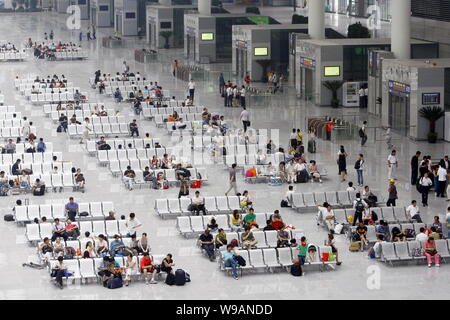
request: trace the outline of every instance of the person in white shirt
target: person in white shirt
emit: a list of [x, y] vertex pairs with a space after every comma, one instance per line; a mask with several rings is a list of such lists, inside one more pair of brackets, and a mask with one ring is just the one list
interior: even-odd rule
[[388, 150], [392, 149], [393, 148], [392, 139], [391, 131], [390, 127], [387, 127], [386, 132], [384, 134], [384, 138], [387, 145]]
[[327, 204], [327, 205], [324, 212], [323, 210], [324, 220], [324, 222], [330, 232], [333, 232], [335, 227], [335, 217], [334, 212], [330, 204]]
[[364, 108], [364, 104], [365, 98], [364, 100], [365, 92], [363, 87], [361, 87], [358, 92], [359, 98], [359, 104], [360, 108]]
[[381, 249], [382, 243], [386, 243], [382, 235], [378, 235], [377, 238], [377, 240], [372, 248], [369, 249], [368, 253], [368, 257], [369, 257], [373, 254], [375, 254], [375, 257], [379, 258], [381, 255]]
[[137, 229], [143, 225], [139, 222], [139, 220], [135, 217], [135, 213], [130, 213], [129, 218], [126, 222], [125, 224], [127, 229], [127, 237], [131, 237], [137, 233]]
[[128, 255], [126, 258], [125, 272], [126, 274], [125, 281], [125, 286], [128, 286], [132, 276], [136, 274], [137, 274], [137, 256]]
[[243, 84], [240, 90], [240, 103], [242, 107], [245, 107], [246, 106], [246, 102], [245, 98], [246, 90], [244, 85]]
[[228, 86], [225, 93], [224, 102], [224, 106], [227, 107], [232, 107], [233, 90], [231, 86]]
[[422, 196], [422, 204], [424, 207], [428, 206], [428, 197], [429, 191], [432, 185], [432, 181], [429, 177], [429, 174], [430, 173], [426, 172], [423, 177], [420, 178], [418, 182], [418, 187], [420, 192]]
[[83, 135], [80, 141], [80, 144], [83, 144], [85, 140], [86, 141], [89, 141], [89, 135], [90, 131], [92, 131], [90, 127], [90, 120], [87, 116], [84, 120], [83, 127]]
[[192, 100], [194, 100], [195, 87], [195, 83], [192, 78], [191, 80], [190, 78], [190, 82], [189, 80], [188, 86], [189, 94]]
[[396, 154], [396, 150], [392, 150], [391, 154], [389, 155], [387, 160], [388, 170], [388, 178], [389, 180], [392, 179], [396, 180], [396, 173], [398, 166], [398, 162]]
[[349, 182], [346, 191], [350, 191], [351, 192], [356, 191], [356, 189], [353, 185], [353, 182]]
[[445, 187], [447, 179], [447, 170], [441, 165], [439, 165], [439, 168], [437, 172], [438, 179], [438, 183], [436, 193], [436, 197], [445, 197]]
[[288, 182], [289, 183], [293, 182], [295, 178], [295, 172], [294, 161], [292, 160], [286, 165], [286, 169]]
[[418, 206], [417, 205], [417, 201], [415, 200], [413, 200], [410, 205], [406, 208], [406, 215], [411, 219], [415, 219], [419, 224], [422, 221], [419, 214], [420, 212], [420, 210]]
[[420, 242], [424, 242], [428, 240], [428, 236], [425, 232], [425, 228], [423, 227], [420, 228], [420, 233], [416, 235], [416, 236], [415, 240]]
[[285, 195], [283, 199], [284, 200], [291, 206], [292, 206], [292, 196], [294, 192], [294, 189], [292, 185], [288, 187], [288, 190]]
[[247, 129], [250, 125], [250, 117], [249, 113], [246, 109], [246, 107], [243, 107], [243, 111], [241, 112], [240, 119], [241, 120], [243, 124], [244, 132], [245, 134], [247, 131]]

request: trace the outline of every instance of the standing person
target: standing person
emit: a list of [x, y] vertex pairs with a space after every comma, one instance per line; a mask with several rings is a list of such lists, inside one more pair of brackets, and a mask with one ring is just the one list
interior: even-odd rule
[[239, 92], [240, 94], [240, 103], [242, 107], [246, 107], [246, 100], [245, 98], [246, 90], [244, 85], [243, 84]]
[[331, 119], [327, 124], [325, 128], [326, 132], [326, 140], [330, 141], [331, 139], [331, 134], [333, 127], [335, 124]]
[[302, 236], [300, 240], [300, 245], [299, 243], [297, 247], [298, 253], [298, 258], [301, 268], [303, 276], [304, 274], [305, 276], [304, 268], [305, 267], [303, 267], [306, 261], [306, 257], [309, 244], [306, 240], [306, 236]]
[[366, 84], [364, 90], [364, 108], [368, 108], [368, 95], [369, 93], [368, 84]]
[[241, 112], [240, 119], [241, 120], [243, 124], [244, 132], [245, 134], [247, 131], [247, 129], [250, 125], [250, 117], [249, 113], [246, 109], [246, 107], [243, 107], [243, 111]]
[[367, 121], [364, 121], [361, 128], [359, 130], [359, 135], [361, 138], [361, 146], [364, 146], [367, 141], [367, 137], [368, 138], [366, 133]]
[[363, 87], [364, 86], [361, 86], [358, 92], [359, 98], [359, 107], [361, 108], [365, 108], [364, 101], [365, 103], [365, 91]]
[[344, 148], [345, 147], [341, 145], [338, 154], [337, 162], [338, 166], [338, 173], [341, 177], [341, 182], [346, 181], [347, 174], [346, 165], [346, 159], [348, 155], [347, 154]]
[[418, 150], [413, 157], [412, 156], [410, 164], [411, 166], [411, 185], [415, 185], [417, 181], [419, 168], [419, 158], [421, 154], [420, 150], [419, 152]]
[[87, 30], [86, 37], [88, 41], [91, 40], [91, 33], [89, 27]]
[[445, 197], [445, 189], [447, 178], [447, 171], [440, 163], [439, 168], [437, 171], [437, 177], [438, 179], [436, 191], [436, 197]]
[[395, 181], [394, 179], [390, 179], [389, 181], [388, 194], [388, 200], [386, 204], [387, 207], [391, 206], [391, 205], [395, 207], [396, 205], [396, 200], [398, 199], [398, 195], [397, 190], [395, 185]]
[[388, 150], [391, 150], [393, 147], [392, 141], [391, 128], [389, 127], [387, 127], [386, 131], [383, 135], [386, 143], [387, 145]]
[[80, 29], [79, 38], [80, 43], [81, 42], [83, 38], [83, 34], [81, 30]]
[[297, 146], [298, 148], [303, 145], [303, 135], [300, 129], [298, 129], [296, 130], [296, 134]]
[[427, 207], [428, 205], [428, 197], [429, 191], [433, 183], [429, 176], [428, 172], [427, 172], [419, 179], [418, 184], [418, 191], [421, 193], [422, 197], [422, 203], [424, 207]]
[[80, 144], [83, 144], [85, 140], [86, 141], [89, 141], [89, 134], [92, 129], [90, 127], [90, 120], [87, 116], [84, 120], [83, 129], [83, 135], [80, 141]]
[[92, 24], [92, 40], [96, 40], [96, 29], [94, 24]]
[[359, 154], [359, 155], [354, 167], [356, 171], [357, 175], [357, 178], [358, 186], [363, 186], [364, 182], [363, 177], [363, 171], [365, 168], [365, 163], [363, 154]]
[[218, 80], [219, 82], [219, 92], [223, 97], [225, 93], [225, 82], [224, 78], [223, 73], [220, 73]]
[[231, 85], [227, 85], [225, 91], [225, 98], [224, 96], [225, 102], [225, 107], [232, 107], [233, 91], [233, 89]]
[[180, 184], [180, 188], [178, 198], [180, 198], [183, 196], [189, 196], [189, 182], [183, 175], [179, 175]]
[[291, 133], [290, 136], [290, 147], [295, 150], [297, 149], [297, 137], [296, 130], [297, 129], [293, 128]]
[[249, 72], [246, 72], [246, 73], [244, 80], [245, 84], [246, 82], [247, 87], [249, 87], [251, 82], [251, 80]]
[[363, 220], [365, 209], [368, 209], [369, 207], [367, 203], [362, 199], [360, 193], [356, 193], [355, 197], [357, 198], [353, 201], [353, 209], [355, 209], [355, 213], [353, 217], [353, 226], [357, 225], [356, 224], [356, 221], [363, 222]]
[[178, 69], [178, 61], [176, 60], [174, 60], [173, 66], [172, 64], [173, 69], [172, 73], [175, 78], [176, 74], [176, 73]]
[[49, 35], [49, 39], [52, 40], [53, 40], [54, 36], [54, 33], [52, 29]]
[[229, 171], [229, 188], [225, 193], [226, 196], [228, 196], [228, 193], [233, 189], [234, 189], [234, 193], [237, 194], [236, 175], [236, 167], [237, 167], [236, 163], [233, 163], [232, 166]]
[[396, 154], [396, 150], [392, 150], [391, 154], [389, 155], [387, 160], [388, 170], [388, 179], [392, 180], [396, 180], [396, 173], [398, 166], [398, 160]]
[[48, 37], [46, 31], [44, 34], [44, 40], [48, 40]]
[[195, 81], [194, 83], [193, 79], [190, 79], [189, 83], [188, 84], [189, 95], [190, 95], [192, 101], [194, 101], [195, 85]]

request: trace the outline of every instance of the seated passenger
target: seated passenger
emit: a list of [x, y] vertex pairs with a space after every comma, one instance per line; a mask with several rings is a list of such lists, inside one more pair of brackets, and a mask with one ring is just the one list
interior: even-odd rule
[[215, 256], [214, 249], [214, 241], [209, 229], [206, 229], [204, 233], [199, 236], [198, 242], [201, 247], [201, 248], [205, 250], [210, 260], [210, 261], [214, 261]]

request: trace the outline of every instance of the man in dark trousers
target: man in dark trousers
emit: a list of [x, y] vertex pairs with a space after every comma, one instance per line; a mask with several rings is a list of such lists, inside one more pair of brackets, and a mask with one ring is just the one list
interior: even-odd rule
[[411, 183], [412, 185], [416, 185], [417, 181], [419, 165], [419, 158], [421, 154], [420, 150], [419, 152], [418, 150], [415, 155], [411, 158]]

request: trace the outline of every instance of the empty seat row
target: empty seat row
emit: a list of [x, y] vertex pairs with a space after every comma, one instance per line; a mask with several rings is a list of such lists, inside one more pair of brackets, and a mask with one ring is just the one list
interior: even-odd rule
[[24, 153], [24, 144], [16, 144], [16, 152], [12, 154], [7, 153], [3, 154], [0, 154], [0, 164], [11, 164], [15, 163], [17, 159], [20, 159], [22, 163], [28, 164], [35, 163], [52, 162], [55, 155], [60, 162], [63, 158], [62, 157], [62, 152], [52, 152], [48, 151], [54, 146], [50, 142], [50, 148], [49, 148], [47, 143], [47, 148], [46, 152]]
[[26, 59], [27, 55], [25, 52], [0, 52], [0, 61], [13, 61], [22, 60]]
[[[74, 101], [74, 93], [71, 93], [65, 92], [63, 93], [47, 93], [43, 94], [43, 93], [31, 95], [30, 99], [32, 103], [37, 104], [47, 103], [52, 102], [56, 103], [61, 102]], [[81, 96], [85, 98], [80, 99], [80, 101], [87, 101], [88, 99], [86, 93], [81, 92]]]
[[[249, 165], [256, 165], [257, 161], [258, 154], [255, 153], [251, 154], [247, 154], [243, 153], [245, 154], [228, 155], [230, 154], [225, 155], [225, 164], [229, 167], [231, 167], [235, 163], [238, 167], [242, 168]], [[276, 154], [267, 154], [265, 158], [267, 163], [271, 162], [273, 166], [277, 166], [280, 162], [284, 161], [284, 157], [285, 156], [281, 157]]]
[[[61, 203], [54, 204], [29, 205], [25, 206], [15, 206], [14, 208], [15, 222], [21, 223], [32, 222], [36, 218], [40, 219], [45, 216], [49, 220], [57, 218], [64, 220], [66, 219], [65, 212], [65, 204]], [[103, 219], [108, 216], [109, 212], [114, 210], [113, 202], [89, 202], [85, 203], [78, 203], [79, 207], [79, 212], [88, 212], [90, 218], [101, 218]]]
[[20, 118], [15, 117], [17, 118], [8, 119], [4, 119], [0, 120], [0, 127], [23, 127], [23, 120]]
[[14, 106], [0, 106], [0, 114], [5, 113], [13, 113], [11, 114], [15, 113], [16, 109], [16, 107]]
[[[92, 125], [92, 129], [88, 132], [90, 136], [98, 136], [121, 135], [126, 135], [130, 134], [129, 127], [127, 123], [113, 123], [109, 124], [96, 124]], [[84, 125], [75, 125], [69, 124], [67, 132], [69, 137], [79, 137], [83, 135]]]
[[[420, 252], [423, 248], [423, 244], [418, 241], [408, 241], [406, 242], [381, 242], [381, 249], [380, 260], [392, 264], [397, 261], [426, 260], [425, 255], [416, 253]], [[446, 240], [443, 239], [439, 240], [435, 240], [436, 250], [440, 257], [445, 261], [445, 257], [446, 258], [450, 257], [450, 239]]]
[[202, 106], [179, 107], [160, 107], [158, 108], [153, 105], [148, 105], [150, 106], [143, 107], [143, 116], [146, 118], [152, 118], [157, 115], [162, 115], [164, 116], [173, 114], [173, 112], [177, 112], [179, 115], [184, 114], [202, 113], [204, 107]]
[[[240, 200], [238, 196], [212, 196], [208, 197], [203, 197], [205, 208], [208, 214], [223, 214], [230, 213], [234, 210], [241, 210]], [[177, 216], [190, 213], [188, 207], [192, 202], [191, 198], [183, 197], [179, 199], [156, 199], [154, 208], [156, 213], [163, 218], [170, 215]]]
[[[293, 193], [291, 200], [292, 208], [298, 210], [317, 207], [317, 205], [321, 205], [326, 202], [333, 206], [340, 206], [349, 207], [353, 205], [353, 202], [356, 198], [356, 191], [330, 191], [328, 192], [323, 192]], [[375, 194], [378, 193], [374, 190], [371, 191]]]
[[82, 59], [87, 59], [88, 55], [86, 51], [82, 50], [78, 50], [80, 51], [66, 51], [58, 52], [58, 50], [55, 54], [57, 60], [63, 60]]

